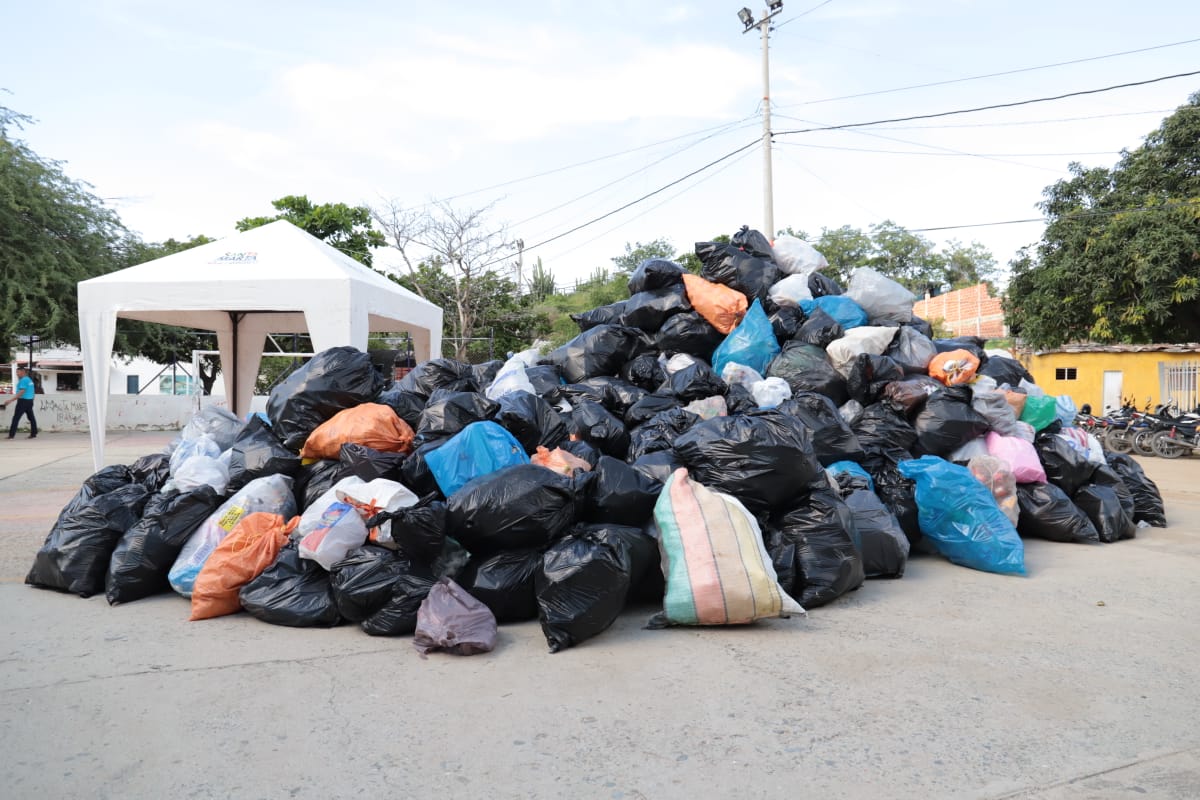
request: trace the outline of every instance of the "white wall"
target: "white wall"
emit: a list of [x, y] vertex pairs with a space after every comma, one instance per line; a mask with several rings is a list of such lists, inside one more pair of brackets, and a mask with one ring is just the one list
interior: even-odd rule
[[[195, 413], [194, 399], [186, 396], [113, 394], [109, 396], [106, 428], [111, 431], [132, 430], [179, 430]], [[67, 431], [84, 432], [89, 431], [86, 402], [82, 393], [36, 395], [34, 402], [34, 411], [40, 431], [58, 432]], [[225, 397], [202, 397], [203, 405], [226, 406]], [[11, 420], [15, 406], [9, 406], [0, 421], [6, 429]], [[252, 410], [265, 410], [266, 397], [255, 397]], [[22, 419], [22, 430], [28, 430], [27, 420]]]

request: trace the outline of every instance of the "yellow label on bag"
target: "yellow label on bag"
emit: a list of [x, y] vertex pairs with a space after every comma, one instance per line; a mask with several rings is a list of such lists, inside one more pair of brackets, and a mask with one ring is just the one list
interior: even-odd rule
[[229, 533], [245, 515], [247, 510], [237, 506], [233, 506], [218, 520], [218, 526]]

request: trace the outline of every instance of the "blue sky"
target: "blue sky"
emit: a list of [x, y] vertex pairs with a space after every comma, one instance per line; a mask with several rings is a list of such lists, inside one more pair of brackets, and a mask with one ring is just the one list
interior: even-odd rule
[[[42, 1], [7, 10], [0, 62], [0, 103], [38, 120], [22, 134], [39, 154], [64, 161], [68, 175], [90, 182], [132, 228], [151, 240], [232, 233], [237, 218], [270, 213], [270, 200], [293, 192], [323, 202], [423, 204], [442, 197], [461, 208], [491, 207], [488, 217], [530, 246], [592, 221], [761, 137], [762, 76], [758, 33], [744, 34], [735, 14], [744, 2], [759, 16], [763, 0], [723, 2], [289, 3], [215, 0], [201, 4], [108, 0], [85, 2]], [[1200, 70], [1200, 41], [1160, 47], [1200, 37], [1200, 7], [1193, 2], [975, 2], [971, 0], [786, 0], [771, 37], [771, 102], [775, 132], [854, 123], [1026, 100]], [[1068, 162], [1110, 166], [1200, 86], [1200, 75], [1050, 102], [916, 122], [777, 136], [773, 147], [775, 224], [812, 232], [847, 224], [863, 228], [885, 219], [916, 229], [1035, 218], [1042, 189], [1065, 175]], [[562, 284], [587, 275], [634, 242], [666, 237], [679, 248], [763, 220], [761, 148], [753, 146], [651, 198], [525, 254], [542, 258]], [[932, 241], [980, 241], [1003, 263], [1040, 235], [1039, 223], [926, 231]], [[1081, 59], [1090, 61], [975, 80], [960, 79]]]

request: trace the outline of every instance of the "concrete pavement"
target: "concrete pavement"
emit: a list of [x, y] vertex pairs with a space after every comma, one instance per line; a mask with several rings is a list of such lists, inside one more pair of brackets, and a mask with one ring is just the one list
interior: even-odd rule
[[[989, 575], [929, 557], [913, 559], [902, 581], [876, 581], [803, 619], [776, 620], [743, 629], [643, 630], [653, 607], [630, 609], [609, 631], [577, 648], [551, 656], [536, 622], [503, 627], [495, 653], [467, 658], [417, 655], [408, 639], [374, 639], [349, 626], [328, 630], [296, 630], [266, 625], [243, 615], [190, 623], [186, 600], [166, 595], [118, 607], [23, 586], [21, 581], [57, 512], [92, 469], [85, 434], [45, 434], [0, 447], [0, 570], [0, 747], [5, 797], [195, 798], [466, 797], [696, 798], [700, 797], [949, 798], [1192, 798], [1200, 796], [1200, 690], [1195, 679], [1200, 648], [1200, 460], [1141, 460], [1166, 497], [1169, 529], [1143, 529], [1135, 541], [1095, 547], [1027, 541], [1028, 578]], [[170, 433], [127, 433], [109, 438], [108, 462], [126, 463], [167, 443]]]

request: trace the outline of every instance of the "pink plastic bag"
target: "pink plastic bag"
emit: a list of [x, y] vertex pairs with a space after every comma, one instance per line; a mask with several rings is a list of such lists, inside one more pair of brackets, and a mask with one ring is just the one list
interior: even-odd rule
[[993, 431], [987, 434], [986, 443], [989, 454], [1008, 462], [1018, 483], [1045, 483], [1047, 480], [1045, 472], [1033, 444], [1021, 438], [1013, 436], [1003, 436]]
[[413, 643], [422, 656], [436, 650], [443, 650], [460, 656], [492, 651], [495, 646], [498, 633], [496, 618], [490, 609], [449, 578], [444, 577], [433, 586], [418, 611]]

